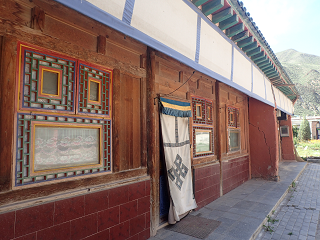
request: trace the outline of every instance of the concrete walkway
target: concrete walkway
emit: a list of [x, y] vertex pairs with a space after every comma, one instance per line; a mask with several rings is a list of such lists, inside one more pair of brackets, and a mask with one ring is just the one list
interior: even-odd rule
[[[278, 182], [262, 180], [263, 179], [253, 179], [246, 182], [242, 185], [204, 207], [197, 211], [192, 212], [191, 214], [205, 218], [216, 220], [221, 222], [220, 226], [211, 233], [206, 239], [223, 240], [244, 240], [255, 239], [261, 229], [263, 224], [265, 224], [267, 215], [271, 215], [273, 210], [275, 210], [287, 194], [289, 186], [296, 180], [307, 164], [303, 162], [282, 162], [279, 168], [280, 181]], [[167, 239], [173, 239], [177, 240], [181, 239], [198, 239], [184, 234], [174, 232], [162, 227], [158, 232], [156, 236], [151, 238], [152, 240]], [[261, 236], [263, 240], [265, 236]]]
[[270, 223], [269, 224], [271, 231], [261, 231], [259, 235], [256, 239], [263, 240], [277, 239], [286, 240], [288, 239], [310, 240], [320, 239], [320, 230], [319, 232], [320, 224], [319, 220], [320, 206], [320, 164], [313, 163], [309, 163], [301, 175], [292, 187], [290, 191], [271, 217], [272, 221], [274, 219], [274, 224]]

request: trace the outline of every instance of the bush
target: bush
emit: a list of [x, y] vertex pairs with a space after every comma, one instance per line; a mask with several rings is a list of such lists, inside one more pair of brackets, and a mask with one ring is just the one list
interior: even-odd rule
[[299, 140], [303, 140], [305, 141], [310, 140], [311, 136], [310, 125], [308, 121], [307, 121], [305, 117], [304, 117], [303, 121], [301, 123], [298, 136]]

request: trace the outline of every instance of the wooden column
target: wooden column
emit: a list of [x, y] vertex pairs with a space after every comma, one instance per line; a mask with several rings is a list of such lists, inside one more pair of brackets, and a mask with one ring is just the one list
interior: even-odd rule
[[155, 100], [156, 95], [155, 88], [155, 51], [148, 47], [147, 52], [147, 61], [146, 65], [147, 69], [147, 80], [146, 84], [147, 90], [147, 147], [148, 169], [151, 179], [151, 191], [150, 195], [151, 199], [151, 213], [150, 221], [151, 219], [150, 233], [152, 237], [156, 234], [159, 223], [159, 151], [158, 147], [159, 145], [158, 136], [158, 104]]
[[216, 112], [216, 130], [215, 134], [216, 144], [216, 154], [220, 164], [220, 196], [224, 195], [223, 194], [222, 187], [222, 174], [223, 174], [222, 170], [221, 151], [221, 132], [220, 119], [221, 115], [220, 102], [220, 85], [218, 81], [216, 81], [215, 84], [215, 96], [216, 104], [215, 108]]
[[113, 92], [118, 94], [113, 94], [113, 118], [112, 139], [112, 146], [113, 152], [112, 150], [113, 157], [112, 155], [113, 163], [113, 172], [119, 172], [120, 168], [120, 146], [119, 139], [120, 135], [119, 130], [119, 125], [121, 116], [120, 99], [120, 70], [118, 69], [114, 69], [113, 72]]
[[14, 54], [16, 51], [16, 39], [10, 36], [4, 36], [0, 37], [1, 43], [0, 62], [1, 60], [0, 69], [0, 85], [1, 83], [0, 92], [0, 143], [0, 192], [7, 191], [11, 189], [12, 169], [12, 162], [15, 156], [15, 152], [13, 148], [14, 144], [14, 136], [15, 132], [14, 130], [15, 116], [14, 112], [15, 106], [15, 87], [16, 59], [16, 54]]

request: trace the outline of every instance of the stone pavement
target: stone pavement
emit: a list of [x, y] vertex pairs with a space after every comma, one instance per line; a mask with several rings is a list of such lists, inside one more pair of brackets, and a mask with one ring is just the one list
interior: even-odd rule
[[[206, 239], [223, 240], [245, 240], [254, 239], [257, 235], [266, 221], [267, 215], [271, 215], [273, 210], [275, 210], [286, 195], [292, 182], [296, 180], [306, 165], [304, 162], [281, 162], [279, 168], [280, 182], [261, 180], [263, 179], [252, 179], [246, 182], [242, 185], [197, 211], [190, 214], [210, 219], [216, 220], [221, 222], [220, 226], [211, 233]], [[150, 238], [151, 240], [168, 239], [182, 240], [187, 239], [198, 239], [193, 237], [171, 231], [164, 227], [158, 231], [156, 236]], [[315, 206], [313, 200], [309, 200], [310, 208]], [[307, 219], [313, 220], [313, 214], [310, 219], [310, 214], [306, 215]], [[262, 235], [262, 239], [268, 235]], [[314, 229], [312, 225], [310, 231]], [[288, 215], [284, 218], [287, 219]]]
[[320, 164], [314, 163], [308, 163], [306, 168], [290, 190], [289, 193], [270, 218], [277, 221], [274, 224], [268, 223], [274, 232], [262, 230], [256, 239], [262, 240], [277, 239], [285, 240], [288, 239], [311, 240], [320, 239], [320, 224], [319, 220], [320, 204]]

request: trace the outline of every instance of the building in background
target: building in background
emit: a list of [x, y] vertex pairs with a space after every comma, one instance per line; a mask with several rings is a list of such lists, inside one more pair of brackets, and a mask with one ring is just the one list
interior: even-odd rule
[[[107, 1], [81, 0], [1, 0], [0, 49], [1, 82], [0, 121], [0, 231], [4, 239], [27, 237], [35, 239], [106, 239], [149, 238], [166, 220], [168, 205], [167, 174], [162, 147], [159, 118], [159, 97], [190, 104], [192, 114], [189, 123], [191, 166], [194, 194], [199, 209], [253, 177], [278, 180], [279, 160], [294, 160], [291, 124], [294, 103], [298, 93], [260, 31], [241, 2], [233, 0], [184, 0], [180, 1], [160, 0], [111, 0]], [[174, 169], [177, 182], [184, 178], [178, 164]]]

